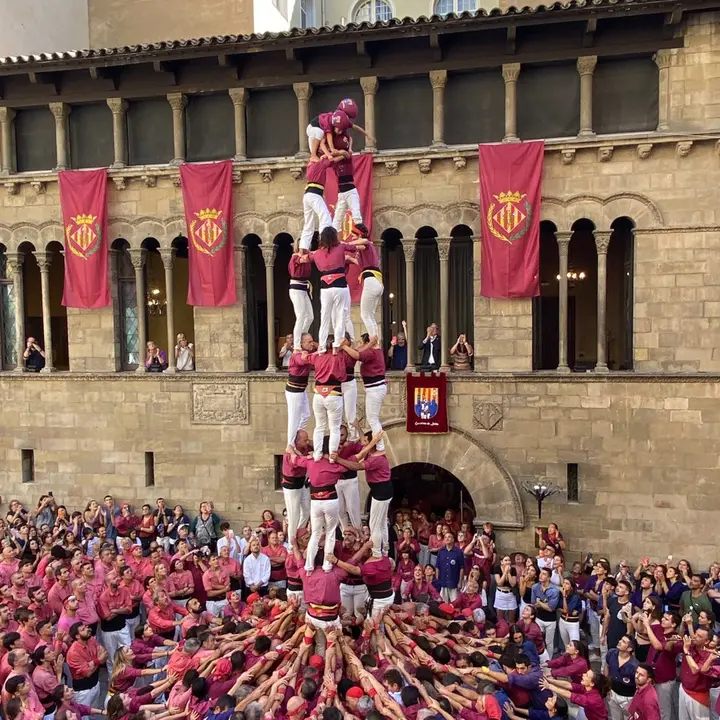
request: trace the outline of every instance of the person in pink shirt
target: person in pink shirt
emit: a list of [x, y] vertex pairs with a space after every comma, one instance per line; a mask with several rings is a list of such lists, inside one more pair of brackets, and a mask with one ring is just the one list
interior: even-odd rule
[[39, 639], [37, 632], [37, 619], [35, 614], [26, 608], [20, 608], [15, 611], [14, 616], [19, 625], [19, 632], [23, 642], [24, 647], [28, 653], [32, 653], [38, 645]]
[[314, 313], [310, 295], [311, 289], [310, 282], [311, 264], [300, 262], [302, 255], [294, 252], [288, 264], [288, 269], [290, 281], [289, 294], [296, 318], [293, 330], [293, 352], [300, 352], [302, 338], [308, 331], [314, 319]]
[[416, 566], [411, 557], [411, 552], [407, 547], [400, 551], [398, 562], [397, 561], [393, 582], [393, 589], [397, 592], [399, 591], [401, 597], [406, 598], [408, 589], [413, 579], [414, 571]]
[[280, 544], [277, 531], [271, 531], [268, 535], [268, 545], [261, 551], [270, 559], [271, 565], [271, 572], [269, 586], [284, 588], [286, 587], [287, 575], [285, 568], [285, 563], [288, 553], [284, 546]]
[[222, 619], [226, 620], [230, 619], [237, 622], [241, 620], [245, 608], [245, 604], [242, 600], [242, 595], [240, 591], [236, 591], [227, 594], [228, 603], [223, 610]]
[[83, 622], [89, 626], [96, 632], [99, 619], [95, 600], [84, 580], [78, 579], [71, 582], [72, 590], [77, 602], [77, 611], [76, 615], [77, 621]]
[[24, 577], [20, 572], [14, 572], [11, 577], [11, 582], [9, 592], [13, 602], [16, 608], [23, 607], [28, 607], [30, 604], [30, 600]]
[[32, 686], [32, 682], [29, 676], [15, 675], [7, 680], [2, 694], [8, 696], [4, 703], [5, 715], [9, 720], [42, 720], [44, 707], [38, 712], [36, 705], [31, 699], [31, 693], [34, 692]]
[[215, 618], [209, 612], [205, 610], [200, 602], [195, 598], [191, 598], [188, 602], [186, 606], [187, 613], [181, 622], [181, 639], [185, 639], [190, 628], [202, 625], [209, 625], [213, 624]]
[[464, 591], [459, 593], [458, 597], [452, 602], [453, 606], [464, 615], [470, 617], [474, 617], [474, 611], [482, 609], [483, 603], [479, 585], [476, 580], [469, 580]]
[[94, 561], [95, 576], [98, 583], [104, 583], [107, 574], [115, 570], [113, 562], [114, 558], [114, 552], [112, 548], [106, 546], [101, 549], [99, 558]]
[[608, 720], [608, 712], [605, 699], [609, 691], [609, 681], [605, 676], [588, 669], [583, 675], [579, 684], [557, 679], [551, 676], [547, 676], [540, 681], [540, 689], [553, 692], [581, 707], [584, 711], [587, 720]]
[[18, 571], [19, 567], [19, 563], [17, 559], [15, 550], [10, 546], [5, 546], [2, 551], [2, 560], [0, 560], [0, 585], [4, 585], [7, 586], [11, 584], [11, 578], [14, 573]]
[[439, 593], [432, 583], [432, 578], [434, 578], [434, 570], [430, 581], [425, 580], [424, 575], [424, 568], [420, 565], [416, 565], [413, 571], [413, 578], [407, 590], [407, 594], [411, 601], [416, 602], [421, 602], [427, 604], [432, 600], [439, 602], [441, 601]]
[[2, 642], [2, 647], [3, 653], [0, 659], [0, 689], [4, 685], [5, 681], [12, 671], [12, 668], [9, 663], [10, 654], [15, 650], [24, 650], [23, 643], [19, 633], [15, 631], [5, 633]]
[[240, 589], [242, 581], [242, 566], [240, 562], [231, 556], [231, 549], [229, 545], [223, 545], [220, 549], [218, 555], [218, 562], [220, 569], [228, 574], [230, 582], [231, 590]]
[[35, 575], [34, 564], [29, 561], [22, 561], [19, 566], [19, 570], [25, 583], [25, 587], [30, 594], [34, 588], [42, 587], [42, 580]]
[[203, 575], [203, 586], [207, 594], [207, 609], [213, 615], [217, 616], [221, 614], [224, 607], [227, 604], [226, 595], [230, 590], [230, 578], [228, 573], [220, 567], [218, 555], [211, 555], [209, 559], [209, 567]]
[[[24, 682], [28, 687], [28, 692], [24, 701], [31, 712], [35, 713], [39, 713], [41, 717], [44, 716], [44, 709], [32, 682], [30, 673], [31, 669], [30, 655], [23, 649], [18, 649], [10, 652], [8, 656], [8, 663], [11, 669], [6, 681], [4, 682], [1, 696], [3, 708], [6, 708], [8, 700], [12, 697], [10, 684], [10, 680], [17, 677], [19, 680], [14, 682]], [[13, 691], [17, 692], [17, 685]]]
[[54, 612], [58, 617], [62, 612], [64, 600], [72, 594], [69, 569], [65, 567], [60, 567], [56, 573], [56, 583], [53, 585], [48, 594], [48, 602]]
[[120, 584], [120, 579], [116, 573], [112, 572], [106, 576], [106, 587], [100, 595], [97, 604], [97, 613], [100, 618], [100, 627], [102, 631], [103, 646], [107, 652], [107, 671], [111, 674], [115, 653], [121, 645], [131, 645], [131, 638], [125, 622], [132, 612], [132, 600], [126, 588]]
[[0, 635], [5, 635], [6, 633], [16, 631], [19, 626], [12, 616], [11, 608], [6, 604], [0, 604]]
[[31, 602], [28, 609], [34, 612], [37, 618], [38, 622], [54, 619], [54, 614], [52, 609], [47, 602], [47, 597], [45, 591], [40, 587], [36, 587], [31, 590], [30, 595]]
[[181, 626], [181, 620], [176, 620], [174, 615], [180, 615], [184, 618], [187, 614], [187, 610], [183, 607], [172, 602], [169, 596], [165, 591], [160, 590], [155, 593], [153, 600], [153, 604], [148, 614], [148, 623], [154, 632], [166, 639], [170, 640], [174, 639], [176, 627]]
[[184, 607], [192, 596], [194, 591], [194, 581], [192, 573], [185, 566], [185, 562], [181, 559], [177, 558], [171, 561], [171, 572], [168, 578], [168, 589], [170, 596], [174, 602]]
[[57, 626], [58, 630], [68, 633], [72, 625], [78, 622], [77, 614], [78, 604], [77, 598], [73, 595], [72, 595], [65, 599], [63, 610], [59, 618]]
[[550, 660], [546, 664], [550, 669], [552, 677], [568, 679], [572, 682], [577, 683], [581, 681], [583, 675], [590, 666], [587, 647], [579, 641], [574, 640], [569, 642], [566, 649], [566, 653]]
[[62, 655], [56, 655], [52, 648], [42, 645], [35, 650], [32, 656], [35, 667], [32, 674], [32, 679], [39, 698], [45, 710], [46, 715], [55, 711], [56, 703], [53, 697], [54, 690], [62, 681], [63, 659]]

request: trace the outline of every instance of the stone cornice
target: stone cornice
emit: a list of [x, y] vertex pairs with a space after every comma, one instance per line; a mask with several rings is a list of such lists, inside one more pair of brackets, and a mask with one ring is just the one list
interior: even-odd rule
[[[646, 383], [668, 384], [697, 383], [717, 384], [720, 380], [720, 373], [696, 373], [692, 374], [674, 373], [654, 373], [612, 372], [601, 375], [586, 373], [556, 374], [551, 371], [543, 371], [536, 373], [448, 373], [448, 383], [500, 383], [504, 382], [552, 384], [591, 384]], [[174, 374], [138, 374], [132, 371], [111, 373], [63, 372], [46, 375], [1, 371], [0, 384], [6, 381], [15, 382], [106, 382], [144, 382], [160, 384], [160, 391], [165, 383], [181, 384], [186, 383], [190, 385], [198, 382], [236, 384], [248, 382], [285, 384], [285, 374], [268, 374], [264, 372], [232, 373], [218, 373], [186, 372]], [[401, 384], [406, 374], [398, 371], [386, 373], [390, 384]]]
[[[715, 144], [720, 156], [720, 132], [702, 134], [649, 132], [621, 134], [586, 138], [545, 139], [546, 155], [572, 153], [574, 158], [579, 151], [590, 150], [596, 153], [602, 148], [611, 147], [615, 150], [628, 147], [636, 149], [651, 143], [654, 148], [661, 145], [685, 146], [689, 141], [694, 145], [711, 142]], [[467, 166], [467, 158], [477, 158], [477, 144], [448, 146], [439, 149], [419, 148], [379, 151], [374, 153], [373, 164], [382, 165], [389, 163], [413, 162], [417, 163], [421, 160], [435, 161], [445, 159], [453, 161], [459, 172]], [[175, 181], [179, 179], [179, 170], [174, 166], [163, 164], [128, 167], [109, 170], [109, 176], [118, 187], [124, 187], [128, 180], [146, 183], [145, 178], [152, 177], [156, 179], [169, 178]], [[271, 173], [281, 170], [294, 171], [299, 163], [295, 157], [279, 157], [275, 159], [233, 161], [236, 174], [246, 172]], [[53, 171], [39, 171], [7, 175], [4, 179], [6, 184], [18, 185], [35, 182], [54, 183], [59, 175]]]

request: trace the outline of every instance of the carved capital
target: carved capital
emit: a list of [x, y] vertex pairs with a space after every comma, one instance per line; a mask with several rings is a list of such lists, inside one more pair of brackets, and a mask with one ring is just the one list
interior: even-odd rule
[[248, 96], [248, 90], [245, 88], [230, 88], [228, 92], [232, 101], [234, 106], [244, 106], [247, 104]]
[[157, 184], [157, 177], [154, 175], [146, 174], [141, 176], [141, 179], [148, 188], [155, 188]]
[[261, 244], [260, 247], [265, 265], [267, 267], [273, 267], [276, 255], [277, 247], [273, 244]]
[[416, 242], [414, 238], [410, 238], [406, 240], [403, 239], [403, 247], [404, 257], [406, 262], [414, 262], [416, 253]]
[[127, 110], [128, 104], [124, 99], [120, 98], [108, 98], [106, 102], [111, 111], [113, 115], [123, 115]]
[[606, 254], [608, 250], [609, 245], [612, 231], [595, 231], [594, 236], [596, 248], [598, 255]]
[[174, 113], [178, 113], [182, 111], [185, 107], [187, 103], [187, 97], [182, 93], [170, 93], [167, 95], [167, 99]]
[[292, 167], [294, 168], [290, 168], [290, 174], [293, 179], [294, 180], [298, 180], [302, 178], [304, 172], [302, 167]]
[[[117, 189], [117, 190], [121, 191], [126, 189], [126, 180], [125, 176], [121, 176], [113, 175], [112, 179]], [[179, 180], [179, 175], [178, 178]]]
[[563, 165], [569, 165], [573, 163], [575, 159], [576, 153], [576, 149], [571, 148], [561, 150], [561, 157]]
[[388, 175], [394, 176], [399, 174], [399, 165], [398, 161], [385, 161], [385, 167], [387, 171]]
[[165, 269], [170, 269], [173, 267], [176, 254], [176, 248], [172, 247], [170, 248], [159, 248], [158, 252], [160, 255]]
[[521, 68], [521, 63], [511, 63], [509, 64], [503, 64], [502, 69], [503, 78], [506, 83], [513, 82], [517, 82]]
[[467, 164], [467, 159], [462, 156], [453, 156], [453, 162], [455, 166], [456, 170], [461, 170], [465, 168]]
[[38, 180], [33, 180], [30, 184], [36, 195], [45, 194], [46, 190], [46, 182]]
[[572, 236], [572, 232], [561, 231], [557, 231], [555, 235], [558, 246], [559, 256], [567, 256], [568, 254], [569, 244]]
[[134, 248], [128, 248], [127, 251], [130, 258], [132, 264], [137, 274], [142, 270], [145, 264], [147, 251], [142, 248], [138, 249]]
[[241, 170], [233, 170], [232, 177], [232, 183], [235, 184], [241, 184], [243, 180], [243, 174]]
[[436, 238], [438, 249], [439, 258], [441, 262], [447, 261], [449, 260], [451, 244], [451, 238]]
[[365, 95], [376, 95], [379, 85], [379, 79], [375, 76], [369, 76], [367, 77], [361, 77], [360, 80], [361, 87]]
[[10, 195], [18, 195], [20, 190], [20, 183], [15, 181], [5, 181], [4, 185], [9, 196]]
[[32, 253], [35, 257], [39, 268], [41, 273], [49, 273], [50, 268], [52, 260], [52, 257], [50, 253], [43, 251], [36, 251]]
[[182, 184], [181, 181], [181, 177], [179, 174], [173, 176], [172, 179], [173, 186], [177, 188], [181, 188]]
[[585, 56], [578, 58], [577, 63], [577, 67], [578, 71], [581, 76], [586, 75], [593, 75], [598, 60], [597, 56]]
[[6, 254], [6, 258], [8, 270], [10, 274], [18, 276], [21, 281], [22, 275], [22, 268], [25, 258], [25, 253], [11, 252]]
[[268, 183], [272, 182], [273, 178], [273, 173], [271, 169], [262, 169], [258, 171], [264, 183]]
[[434, 70], [429, 73], [430, 82], [433, 90], [438, 89], [445, 89], [447, 82], [447, 70]]
[[295, 93], [298, 100], [303, 101], [308, 101], [312, 96], [313, 88], [311, 84], [307, 82], [301, 83], [293, 83], [293, 89]]
[[11, 122], [15, 117], [16, 113], [12, 108], [6, 107], [0, 107], [0, 123]]
[[637, 157], [640, 159], [647, 159], [650, 155], [652, 151], [653, 147], [653, 143], [642, 143], [637, 146]]
[[49, 103], [49, 108], [54, 117], [56, 121], [60, 120], [62, 121], [66, 120], [69, 115], [71, 111], [70, 105], [61, 102]]
[[654, 61], [660, 70], [666, 69], [671, 66], [673, 56], [677, 53], [671, 49], [665, 49], [661, 50], [658, 50], [653, 57]]
[[431, 169], [432, 160], [428, 158], [423, 158], [418, 161], [420, 173], [425, 174], [430, 173]]
[[677, 156], [683, 158], [688, 156], [693, 145], [693, 141], [683, 141], [677, 143], [676, 150]]
[[613, 155], [614, 150], [614, 146], [603, 146], [598, 148], [598, 152], [597, 156], [598, 162], [609, 162]]

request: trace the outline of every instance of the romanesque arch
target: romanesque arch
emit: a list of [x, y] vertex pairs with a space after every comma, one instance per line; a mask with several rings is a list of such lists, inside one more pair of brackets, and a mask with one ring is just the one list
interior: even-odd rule
[[491, 450], [470, 434], [454, 426], [450, 426], [450, 432], [443, 435], [412, 435], [405, 432], [406, 420], [400, 419], [384, 423], [386, 452], [391, 467], [418, 462], [427, 462], [443, 467], [457, 477], [470, 493], [477, 512], [477, 520], [493, 522], [497, 528], [520, 529], [525, 526], [524, 512], [518, 488], [514, 480]]

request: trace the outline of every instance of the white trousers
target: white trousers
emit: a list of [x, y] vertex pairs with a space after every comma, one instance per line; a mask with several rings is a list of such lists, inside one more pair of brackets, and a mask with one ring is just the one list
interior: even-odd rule
[[303, 606], [304, 602], [303, 595], [303, 591], [287, 590], [287, 595], [288, 601], [294, 598], [296, 599], [299, 607]]
[[340, 584], [341, 602], [347, 614], [354, 615], [356, 619], [361, 620], [365, 617], [365, 608], [368, 597], [367, 586], [363, 584], [357, 585]]
[[345, 289], [347, 291], [345, 300], [344, 321], [344, 330], [350, 336], [351, 341], [355, 342], [355, 335], [354, 324], [351, 318], [351, 305], [352, 301], [349, 287]]
[[342, 478], [337, 482], [336, 487], [339, 503], [339, 520], [343, 533], [349, 524], [359, 531], [361, 528], [361, 516], [359, 486], [357, 475], [353, 478]]
[[315, 393], [313, 397], [313, 410], [315, 418], [315, 427], [313, 435], [313, 443], [314, 449], [313, 456], [316, 461], [322, 458], [323, 439], [326, 434], [330, 437], [329, 446], [330, 452], [336, 452], [339, 446], [340, 438], [340, 427], [342, 422], [343, 400], [342, 395], [329, 395], [325, 398], [319, 393]]
[[373, 544], [372, 552], [374, 556], [387, 555], [389, 551], [388, 528], [388, 510], [392, 499], [384, 500], [377, 500], [373, 498], [371, 500], [369, 520], [369, 527]]
[[309, 124], [306, 129], [306, 133], [308, 140], [308, 146], [311, 151], [312, 149], [312, 145], [313, 141], [320, 143], [324, 137], [324, 133], [322, 129]]
[[326, 347], [328, 336], [332, 330], [334, 336], [333, 347], [338, 349], [345, 334], [345, 324], [346, 304], [348, 293], [348, 287], [331, 287], [329, 288], [321, 288], [320, 292], [321, 308], [321, 320], [319, 334], [319, 349], [324, 352]]
[[117, 650], [122, 646], [130, 647], [132, 640], [127, 625], [122, 629], [117, 631], [107, 632], [98, 629], [98, 642], [108, 651], [108, 656], [106, 664], [108, 675], [112, 675], [112, 670], [114, 663], [114, 657]]
[[440, 589], [440, 594], [442, 599], [444, 603], [451, 603], [457, 599], [458, 593], [457, 588], [446, 588], [444, 587]]
[[296, 320], [293, 329], [293, 341], [295, 350], [300, 349], [302, 335], [308, 332], [314, 319], [314, 313], [311, 299], [308, 293], [304, 290], [294, 289], [289, 289], [289, 296], [292, 303]]
[[557, 624], [557, 620], [549, 621], [541, 620], [536, 617], [536, 622], [543, 632], [546, 649], [551, 660], [554, 654], [554, 643]]
[[355, 441], [358, 437], [358, 433], [354, 425], [357, 418], [357, 381], [354, 376], [352, 379], [342, 383], [341, 385], [343, 396], [343, 404], [345, 421], [347, 425], [348, 433], [348, 439]]
[[333, 226], [339, 233], [342, 228], [348, 208], [351, 212], [353, 221], [355, 224], [364, 222], [361, 211], [360, 197], [356, 188], [344, 192], [338, 193], [333, 221]]
[[391, 607], [394, 602], [394, 596], [390, 596], [390, 597], [382, 599], [374, 599], [372, 602], [372, 606], [371, 617], [373, 620], [381, 618], [385, 609]]
[[[366, 419], [372, 431], [374, 436], [383, 430], [380, 418], [383, 402], [387, 393], [387, 384], [383, 384], [365, 389], [365, 409]], [[376, 446], [377, 451], [382, 451], [385, 449], [384, 440], [381, 439]]]
[[[661, 720], [678, 720], [678, 696], [679, 684], [675, 679], [667, 682], [661, 683], [655, 685], [661, 718]], [[711, 708], [713, 706], [711, 701]]]
[[310, 502], [309, 489], [304, 487], [296, 490], [283, 488], [283, 494], [285, 506], [287, 510], [288, 528], [288, 539], [293, 548], [298, 529], [306, 525], [310, 517]]
[[307, 426], [310, 416], [310, 409], [308, 397], [306, 391], [300, 392], [290, 392], [286, 390], [285, 395], [287, 406], [287, 443], [294, 447], [297, 432]]
[[606, 701], [609, 714], [611, 720], [628, 720], [629, 716], [628, 709], [632, 698], [619, 695], [611, 690], [608, 694]]
[[681, 684], [679, 688], [678, 707], [678, 712], [679, 720], [709, 720], [710, 714], [709, 708], [703, 705], [688, 695]]
[[368, 277], [363, 282], [363, 286], [360, 304], [360, 315], [366, 331], [370, 337], [377, 336], [380, 340], [379, 331], [379, 327], [377, 322], [376, 315], [383, 293], [384, 288], [383, 283], [374, 277]]
[[304, 250], [310, 250], [312, 238], [315, 230], [321, 231], [332, 224], [332, 219], [323, 196], [315, 193], [305, 192], [303, 196], [303, 204], [304, 224], [299, 243], [300, 248]]
[[[336, 541], [335, 534], [338, 523], [339, 502], [336, 498], [332, 500], [311, 500], [310, 510], [311, 520], [311, 535], [307, 551], [305, 570], [311, 572], [314, 568], [314, 560], [319, 548], [320, 538], [325, 533], [324, 553], [326, 558], [333, 553]], [[329, 571], [333, 566], [325, 559], [322, 569]]]
[[580, 622], [568, 622], [560, 618], [558, 621], [558, 628], [561, 639], [566, 649], [570, 641], [580, 641]]
[[75, 703], [92, 707], [99, 708], [101, 701], [101, 686], [99, 681], [95, 686], [87, 690], [75, 690], [73, 699]]
[[[709, 690], [710, 698], [710, 716], [711, 720], [719, 720], [719, 715], [716, 709], [717, 705], [718, 697], [720, 697], [720, 687], [714, 687]], [[661, 709], [661, 715], [662, 713], [662, 707]]]

